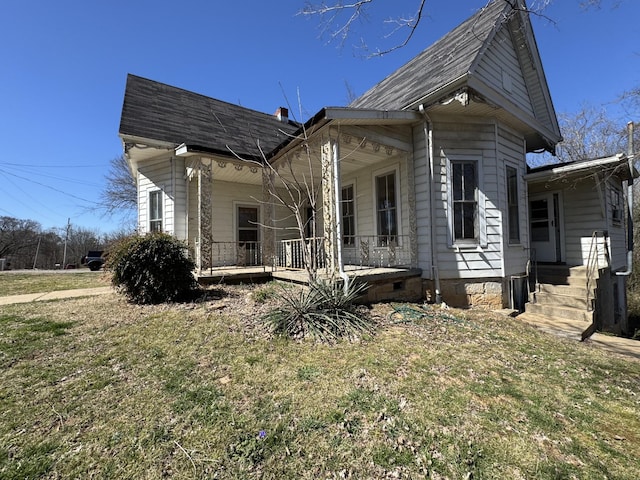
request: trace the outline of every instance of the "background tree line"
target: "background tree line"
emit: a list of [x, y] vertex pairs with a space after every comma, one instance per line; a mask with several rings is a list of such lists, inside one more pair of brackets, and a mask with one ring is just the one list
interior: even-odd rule
[[63, 267], [63, 260], [66, 265], [80, 266], [82, 257], [90, 250], [103, 250], [116, 241], [129, 233], [124, 230], [107, 234], [102, 234], [97, 231], [76, 226], [71, 224], [64, 228], [44, 230], [38, 222], [31, 220], [0, 216], [0, 259], [4, 259], [4, 268], [17, 269], [51, 269]]

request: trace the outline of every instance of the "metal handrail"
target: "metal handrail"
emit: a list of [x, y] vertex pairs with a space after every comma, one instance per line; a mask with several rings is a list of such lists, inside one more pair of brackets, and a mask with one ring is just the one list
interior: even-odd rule
[[[534, 281], [534, 288], [536, 291], [539, 287], [538, 278], [538, 268], [536, 250], [532, 248], [530, 251], [530, 255], [526, 265], [527, 285], [529, 290], [528, 294], [532, 293], [531, 284], [531, 271], [533, 267]], [[535, 302], [535, 296], [534, 298], [534, 304]]]
[[[596, 297], [592, 298], [592, 292], [594, 289], [594, 281], [597, 281], [596, 274], [600, 269], [600, 268], [607, 268], [610, 264], [610, 258], [607, 239], [608, 239], [608, 230], [595, 230], [592, 234], [588, 259], [587, 260], [587, 268], [586, 301], [587, 310], [592, 312], [593, 308], [591, 301]], [[604, 265], [601, 267], [600, 264], [601, 253], [599, 247], [600, 243], [602, 243], [604, 249], [602, 253], [605, 261]], [[602, 238], [602, 242], [597, 241], [600, 236]]]

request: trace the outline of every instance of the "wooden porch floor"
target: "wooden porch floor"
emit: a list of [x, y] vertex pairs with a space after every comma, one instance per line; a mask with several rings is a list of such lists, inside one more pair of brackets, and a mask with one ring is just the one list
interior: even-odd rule
[[[302, 284], [307, 284], [307, 275], [304, 270], [296, 269], [289, 269], [282, 267], [275, 268], [260, 266], [227, 266], [217, 267], [204, 271], [197, 275], [198, 282], [204, 284], [229, 283], [254, 282], [258, 283], [273, 279]], [[345, 265], [345, 272], [351, 277], [364, 282], [400, 280], [411, 277], [419, 277], [422, 273], [421, 269], [415, 268], [387, 267], [368, 267]], [[323, 273], [319, 270], [319, 276], [323, 279]]]

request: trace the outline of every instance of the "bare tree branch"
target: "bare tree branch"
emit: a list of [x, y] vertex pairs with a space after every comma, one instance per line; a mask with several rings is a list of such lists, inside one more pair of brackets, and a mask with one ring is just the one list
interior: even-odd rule
[[[305, 6], [297, 15], [319, 18], [320, 37], [328, 37], [327, 43], [337, 42], [342, 48], [349, 37], [357, 37], [356, 31], [357, 21], [370, 21], [370, 11], [376, 6], [383, 3], [372, 0], [359, 0], [346, 3], [342, 0], [337, 0], [328, 3], [324, 1], [317, 3], [308, 0]], [[367, 57], [382, 56], [404, 47], [410, 42], [425, 16], [427, 0], [415, 0], [416, 7], [414, 15], [407, 16], [400, 15], [383, 20], [383, 24], [395, 25], [391, 32], [381, 37], [384, 41], [394, 38], [401, 32], [406, 32], [401, 39], [389, 47], [376, 49], [373, 53], [368, 53]], [[516, 0], [502, 0], [511, 6], [514, 11], [524, 11], [541, 17], [553, 23], [552, 19], [544, 14], [544, 10], [551, 4], [553, 0], [533, 0], [530, 7], [525, 8]], [[361, 39], [360, 48], [369, 51], [367, 39]], [[599, 4], [603, 0], [588, 0], [582, 3]], [[487, 0], [485, 7], [489, 4], [491, 0]]]
[[107, 215], [111, 215], [125, 211], [134, 211], [137, 207], [137, 189], [136, 184], [132, 176], [126, 159], [124, 155], [111, 159], [109, 172], [105, 177], [105, 185], [100, 197], [100, 210], [104, 211]]

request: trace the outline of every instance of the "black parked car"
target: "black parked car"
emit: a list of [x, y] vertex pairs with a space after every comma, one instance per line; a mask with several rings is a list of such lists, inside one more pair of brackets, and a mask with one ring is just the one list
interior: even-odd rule
[[103, 265], [105, 261], [103, 254], [103, 251], [89, 251], [87, 255], [82, 258], [82, 263], [88, 266], [91, 271], [96, 271], [100, 269]]

